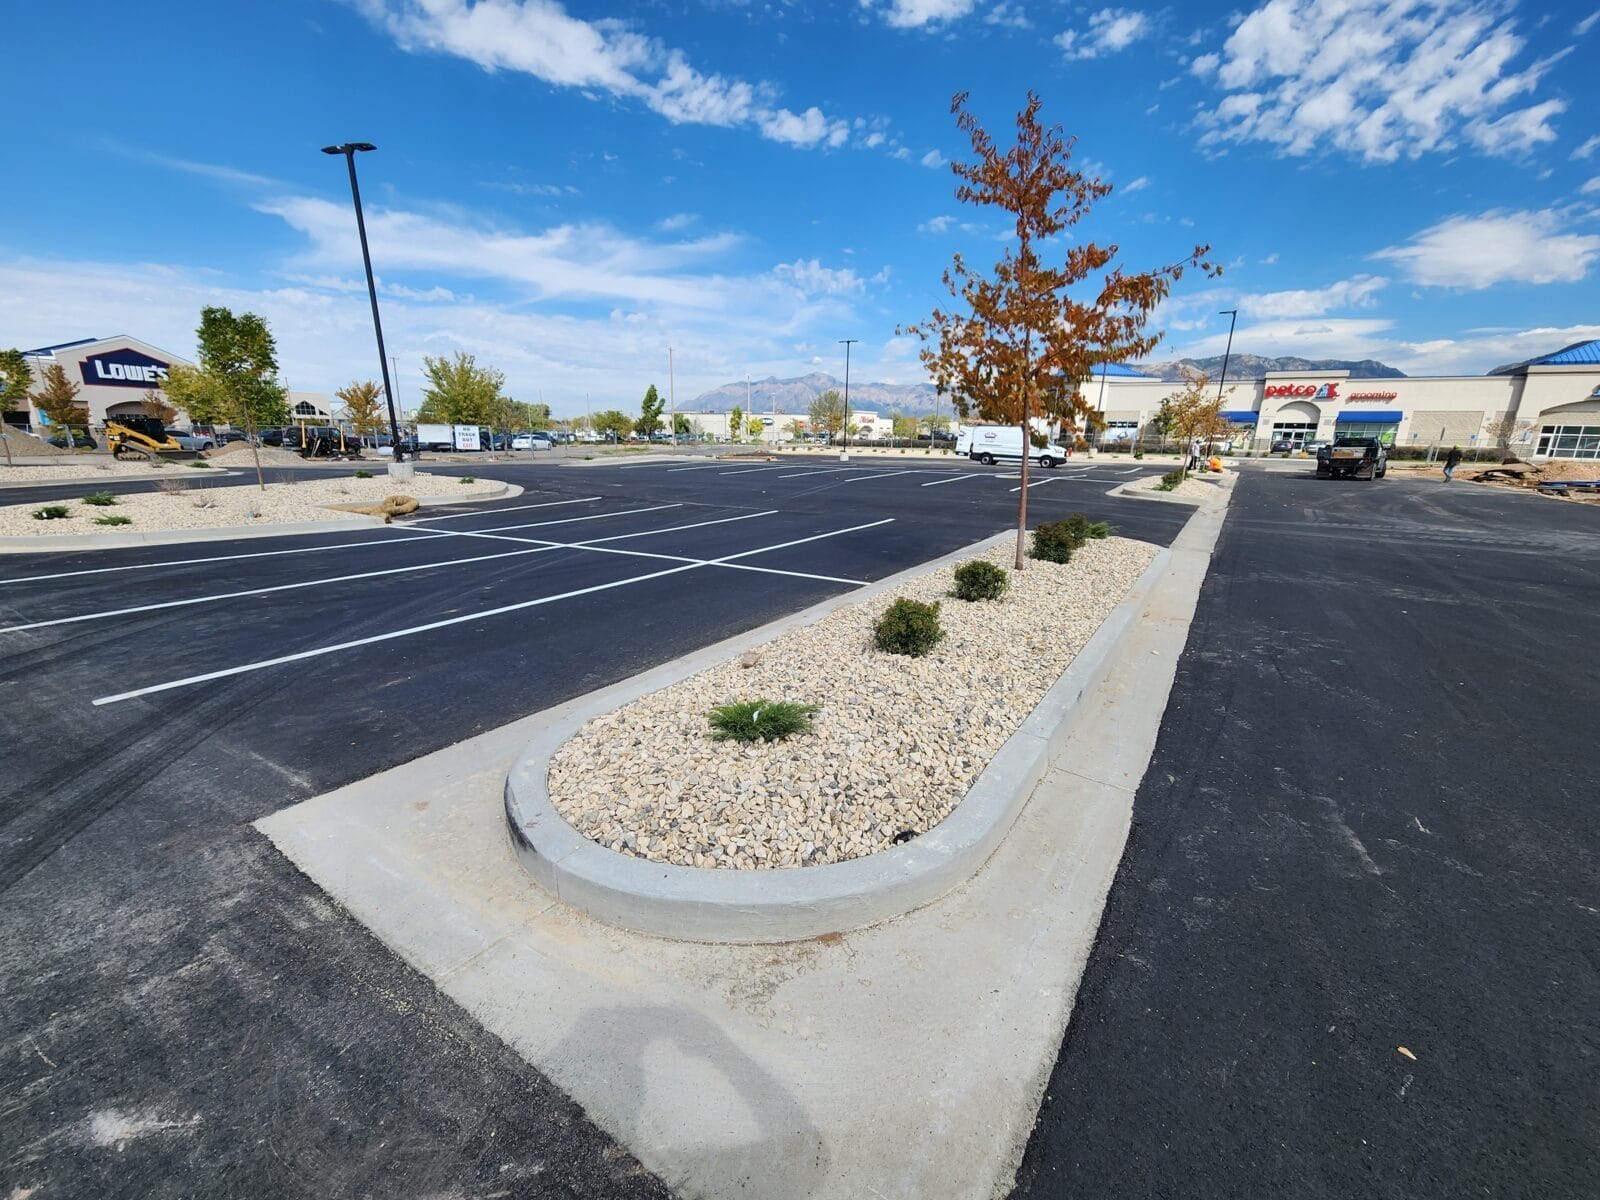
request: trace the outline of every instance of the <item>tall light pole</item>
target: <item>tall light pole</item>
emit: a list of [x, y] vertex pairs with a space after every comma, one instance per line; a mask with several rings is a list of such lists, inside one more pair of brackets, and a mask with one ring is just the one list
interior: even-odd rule
[[[1103, 361], [1096, 412], [1103, 426], [1104, 408], [1103, 404], [1108, 363]], [[1095, 435], [1090, 444], [1091, 457], [1096, 453], [1103, 439], [1103, 434], [1096, 430], [1090, 430]]]
[[[1230, 328], [1225, 350], [1224, 358], [1218, 382], [1219, 410], [1223, 395], [1223, 388], [1228, 362], [1231, 355], [1231, 342], [1234, 331], [1238, 309], [1231, 310], [1220, 310], [1218, 315], [1230, 315]], [[1208, 452], [1211, 444], [1208, 440]]]
[[673, 355], [673, 348], [669, 346], [669, 402], [671, 433], [671, 443], [674, 447], [677, 445], [676, 436], [675, 381]]
[[851, 414], [849, 403], [850, 347], [860, 339], [840, 339], [841, 344], [846, 345], [846, 360], [844, 402], [845, 411], [843, 425], [844, 440], [840, 455], [840, 461], [846, 461], [848, 454], [848, 433]]
[[405, 459], [400, 440], [388, 359], [385, 350], [375, 286], [354, 159], [355, 153], [376, 150], [374, 144], [363, 142], [353, 142], [337, 145], [326, 146], [321, 149], [327, 155], [342, 155], [346, 158], [373, 320], [389, 418], [394, 463], [403, 463]]

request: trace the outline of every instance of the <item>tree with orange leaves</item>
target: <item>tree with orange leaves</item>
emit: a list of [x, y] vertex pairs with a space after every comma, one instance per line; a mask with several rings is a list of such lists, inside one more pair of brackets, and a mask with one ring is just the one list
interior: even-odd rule
[[[1069, 244], [1060, 265], [1046, 265], [1041, 256], [1053, 238], [1081, 222], [1113, 186], [1070, 167], [1073, 140], [1039, 121], [1041, 101], [1033, 91], [1018, 118], [1016, 145], [1002, 152], [967, 107], [967, 93], [957, 93], [951, 102], [958, 126], [969, 138], [976, 161], [952, 163], [959, 202], [996, 207], [1015, 219], [1015, 239], [988, 276], [975, 273], [958, 253], [942, 278], [959, 309], [935, 309], [927, 320], [903, 330], [924, 342], [920, 355], [940, 393], [951, 395], [961, 416], [1019, 425], [1025, 441], [1035, 438], [1032, 418], [1054, 419], [1071, 436], [1092, 414], [1080, 388], [1100, 363], [1145, 357], [1162, 337], [1144, 329], [1150, 313], [1189, 268], [1219, 275], [1221, 270], [1203, 258], [1210, 248], [1199, 244], [1183, 260], [1133, 275], [1116, 263], [1118, 245]], [[1029, 464], [1023, 454], [1015, 569], [1024, 568]]]

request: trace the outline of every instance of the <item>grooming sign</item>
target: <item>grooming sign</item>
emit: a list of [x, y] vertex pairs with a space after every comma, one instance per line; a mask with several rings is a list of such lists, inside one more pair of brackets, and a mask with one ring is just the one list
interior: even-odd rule
[[160, 387], [169, 373], [170, 364], [131, 348], [122, 348], [90, 356], [81, 360], [80, 367], [84, 383], [89, 385], [136, 388], [142, 390]]

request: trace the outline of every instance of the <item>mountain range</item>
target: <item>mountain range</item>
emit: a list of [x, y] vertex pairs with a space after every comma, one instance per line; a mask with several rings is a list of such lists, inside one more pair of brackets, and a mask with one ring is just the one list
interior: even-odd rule
[[[804, 413], [816, 397], [831, 389], [843, 390], [843, 383], [829, 373], [817, 372], [785, 380], [772, 376], [748, 383], [741, 381], [725, 384], [697, 395], [683, 411], [725, 412], [737, 407], [759, 414], [765, 412]], [[1270, 358], [1247, 354], [1232, 354], [1228, 360], [1228, 379], [1257, 379], [1272, 371], [1323, 371], [1348, 370], [1352, 379], [1405, 378], [1404, 373], [1377, 360], [1313, 360], [1295, 357]], [[916, 415], [952, 411], [949, 398], [940, 398], [931, 384], [852, 383], [849, 396], [852, 409], [874, 411], [884, 415], [896, 411]], [[1214, 378], [1222, 364], [1222, 355], [1139, 365], [1138, 370], [1161, 380], [1180, 381], [1184, 378], [1184, 368], [1203, 371]]]

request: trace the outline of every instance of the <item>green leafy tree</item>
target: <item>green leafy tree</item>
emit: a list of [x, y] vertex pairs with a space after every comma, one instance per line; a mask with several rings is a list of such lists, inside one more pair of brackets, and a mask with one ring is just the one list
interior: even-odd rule
[[893, 434], [895, 438], [903, 440], [914, 440], [920, 431], [921, 425], [917, 418], [896, 413], [892, 418]]
[[334, 393], [343, 404], [345, 417], [358, 435], [373, 435], [385, 429], [387, 421], [384, 409], [382, 389], [378, 383], [369, 380], [352, 382]]
[[[162, 387], [170, 403], [187, 412], [191, 423], [214, 424], [222, 421], [253, 434], [260, 427], [285, 425], [289, 419], [288, 392], [279, 380], [275, 341], [264, 319], [250, 312], [237, 315], [224, 306], [203, 307], [197, 334], [199, 366], [192, 368], [172, 367]], [[254, 455], [259, 487], [265, 488], [257, 449]]]
[[747, 420], [746, 430], [750, 437], [754, 439], [760, 439], [764, 434], [766, 427], [760, 418], [752, 416]]
[[[20, 349], [8, 349], [0, 353], [0, 415], [23, 410], [32, 386], [31, 371]], [[0, 421], [0, 441], [4, 442], [8, 465], [11, 461], [10, 429]]]
[[1148, 427], [1156, 433], [1163, 442], [1171, 437], [1175, 421], [1172, 401], [1170, 397], [1161, 400], [1158, 411], [1148, 422]]
[[653, 384], [647, 388], [641, 403], [640, 417], [636, 423], [636, 431], [643, 436], [651, 436], [661, 429], [661, 415], [665, 405]]
[[[545, 430], [552, 427], [551, 409], [548, 404], [540, 402], [518, 402], [518, 420], [521, 427], [531, 432]], [[571, 422], [563, 422], [563, 427], [570, 427]]]
[[675, 434], [680, 437], [693, 435], [693, 427], [688, 417], [682, 414], [675, 414], [673, 420]]
[[792, 440], [801, 440], [806, 436], [807, 422], [804, 418], [795, 418], [785, 424], [784, 431]]
[[[1118, 264], [1119, 246], [1095, 243], [1069, 233], [1113, 187], [1071, 166], [1072, 143], [1059, 128], [1040, 122], [1041, 99], [1032, 91], [1017, 118], [1015, 144], [999, 148], [968, 108], [965, 92], [951, 100], [959, 129], [969, 137], [974, 160], [953, 163], [958, 201], [998, 210], [1014, 233], [988, 273], [971, 268], [958, 253], [942, 278], [955, 304], [904, 330], [923, 341], [921, 357], [941, 395], [951, 395], [960, 414], [1018, 426], [1024, 438], [1033, 438], [1035, 417], [1051, 418], [1073, 436], [1090, 408], [1080, 389], [1099, 363], [1144, 358], [1162, 336], [1145, 330], [1150, 314], [1189, 268], [1219, 273], [1203, 259], [1209, 248], [1198, 245], [1181, 260], [1136, 274]], [[1028, 459], [1023, 456], [1014, 565], [1020, 571], [1026, 563]], [[1047, 263], [1043, 255], [1060, 250], [1061, 260]]]
[[65, 432], [85, 429], [88, 416], [87, 407], [76, 400], [80, 387], [71, 381], [60, 364], [52, 363], [43, 369], [39, 388], [30, 397], [35, 408], [46, 416], [52, 426], [58, 426]]
[[925, 417], [924, 422], [930, 433], [947, 433], [951, 422], [949, 417], [941, 414], [936, 414]]
[[1185, 388], [1163, 402], [1163, 409], [1170, 403], [1172, 432], [1182, 441], [1182, 459], [1178, 472], [1180, 482], [1186, 474], [1189, 460], [1189, 446], [1197, 439], [1208, 444], [1220, 440], [1229, 433], [1229, 423], [1220, 415], [1227, 394], [1218, 394], [1210, 388], [1208, 375], [1201, 370], [1188, 374]]
[[423, 390], [423, 401], [418, 411], [418, 421], [428, 423], [489, 425], [499, 411], [503, 397], [504, 375], [495, 368], [477, 365], [473, 355], [458, 351], [452, 358], [425, 356], [423, 362], [426, 381]]
[[841, 393], [836, 389], [829, 389], [818, 396], [809, 406], [809, 420], [812, 428], [821, 433], [836, 435], [845, 430], [849, 416]]
[[735, 406], [729, 412], [729, 428], [730, 438], [734, 441], [742, 441], [744, 413], [741, 407]]
[[593, 415], [592, 428], [602, 436], [609, 436], [617, 440], [624, 439], [633, 428], [635, 421], [619, 410], [605, 410]]

